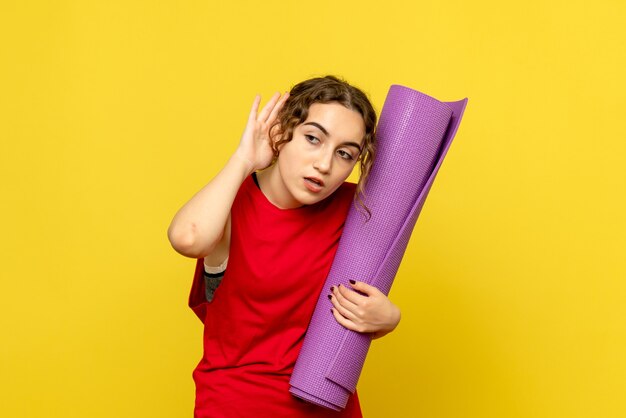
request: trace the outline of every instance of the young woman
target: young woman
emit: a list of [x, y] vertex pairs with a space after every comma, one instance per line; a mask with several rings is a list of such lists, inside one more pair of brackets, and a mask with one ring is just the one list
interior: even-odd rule
[[[204, 323], [204, 356], [193, 373], [196, 388], [195, 417], [362, 417], [356, 392], [342, 412], [335, 412], [303, 401], [289, 394], [289, 380], [320, 292], [328, 292], [329, 313], [346, 328], [378, 338], [394, 330], [400, 319], [399, 309], [381, 292], [355, 278], [350, 289], [344, 286], [322, 287], [330, 269], [348, 211], [353, 203], [367, 217], [369, 212], [359, 197], [374, 158], [376, 115], [370, 102], [362, 91], [332, 76], [303, 81], [284, 94], [276, 93], [259, 113], [260, 95], [255, 98], [240, 144], [222, 170], [177, 212], [168, 230], [168, 237], [175, 251], [198, 260], [189, 304]], [[358, 161], [361, 167], [361, 177], [357, 185], [345, 181]]]

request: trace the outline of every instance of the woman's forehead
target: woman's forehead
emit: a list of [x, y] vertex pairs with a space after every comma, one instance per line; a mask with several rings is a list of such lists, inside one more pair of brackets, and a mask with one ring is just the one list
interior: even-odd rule
[[361, 114], [340, 104], [335, 102], [329, 103], [315, 103], [310, 106], [307, 118], [302, 125], [307, 126], [312, 126], [320, 130], [327, 136], [332, 137], [336, 136], [343, 140], [351, 140], [360, 142], [364, 136], [365, 132], [365, 124]]

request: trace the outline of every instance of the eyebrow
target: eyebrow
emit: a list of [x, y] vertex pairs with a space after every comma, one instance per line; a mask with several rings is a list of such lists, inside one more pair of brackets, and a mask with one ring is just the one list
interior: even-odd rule
[[[307, 122], [302, 125], [311, 125], [316, 127], [323, 132], [326, 136], [330, 136], [328, 132], [323, 126], [316, 122]], [[361, 147], [358, 143], [350, 141], [342, 143], [342, 145], [351, 146], [355, 147], [356, 148], [361, 152]]]

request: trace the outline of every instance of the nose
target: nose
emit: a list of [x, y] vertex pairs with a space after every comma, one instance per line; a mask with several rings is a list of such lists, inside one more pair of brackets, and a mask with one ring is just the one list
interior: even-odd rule
[[313, 167], [319, 171], [320, 173], [327, 174], [330, 172], [332, 164], [332, 158], [333, 154], [332, 150], [327, 150], [321, 149], [315, 157], [314, 164], [313, 162]]

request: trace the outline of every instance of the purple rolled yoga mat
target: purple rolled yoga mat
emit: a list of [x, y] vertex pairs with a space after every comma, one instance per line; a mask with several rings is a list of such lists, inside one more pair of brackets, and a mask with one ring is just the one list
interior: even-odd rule
[[322, 292], [319, 298], [290, 381], [292, 394], [310, 402], [336, 410], [344, 408], [350, 395], [354, 393], [371, 341], [370, 336], [348, 330], [339, 324], [330, 312], [331, 304], [326, 295], [330, 286], [341, 284], [347, 286], [350, 279], [362, 281], [375, 286], [387, 296], [403, 256], [415, 223], [436, 175], [460, 123], [468, 99], [455, 102], [441, 102], [420, 92], [394, 84], [389, 91], [382, 110], [377, 130], [377, 153], [364, 193], [364, 201], [373, 214], [367, 223], [362, 215], [354, 206], [350, 209], [333, 263]]

